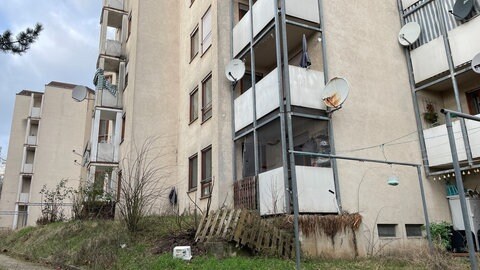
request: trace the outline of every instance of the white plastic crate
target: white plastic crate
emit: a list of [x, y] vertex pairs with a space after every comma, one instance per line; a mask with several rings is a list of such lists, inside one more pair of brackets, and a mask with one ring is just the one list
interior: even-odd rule
[[186, 260], [191, 260], [192, 257], [191, 252], [191, 247], [189, 246], [178, 246], [173, 249], [173, 257], [176, 258]]

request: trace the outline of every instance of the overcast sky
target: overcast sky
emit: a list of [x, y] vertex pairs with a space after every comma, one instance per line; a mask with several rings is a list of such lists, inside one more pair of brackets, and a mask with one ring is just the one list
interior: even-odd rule
[[93, 88], [92, 79], [95, 71], [99, 40], [99, 23], [102, 1], [98, 0], [0, 0], [0, 34], [9, 29], [15, 34], [27, 27], [32, 27], [38, 22], [42, 24], [44, 28], [39, 38], [26, 53], [20, 56], [0, 52], [0, 145], [3, 149], [1, 156], [6, 158], [15, 94], [24, 89], [39, 91], [44, 91], [44, 85], [52, 81], [57, 81], [85, 85]]

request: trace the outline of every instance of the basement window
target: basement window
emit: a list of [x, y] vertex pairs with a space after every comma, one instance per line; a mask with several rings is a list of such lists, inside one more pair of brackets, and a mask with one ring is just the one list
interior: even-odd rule
[[422, 231], [422, 224], [406, 224], [405, 226], [406, 232], [406, 236], [409, 237], [421, 237], [423, 236]]
[[378, 232], [378, 236], [381, 238], [396, 237], [396, 229], [397, 225], [395, 224], [378, 224], [377, 226]]
[[210, 196], [211, 195], [212, 179], [212, 150], [211, 146], [210, 146], [202, 150], [201, 154], [202, 162], [201, 167], [202, 165], [202, 170], [201, 191], [201, 198], [206, 198]]

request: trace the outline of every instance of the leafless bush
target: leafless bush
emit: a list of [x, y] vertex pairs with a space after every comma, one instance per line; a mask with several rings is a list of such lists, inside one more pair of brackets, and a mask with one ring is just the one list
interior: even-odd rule
[[165, 183], [168, 175], [168, 165], [161, 165], [162, 151], [154, 146], [159, 138], [147, 138], [139, 148], [134, 142], [131, 152], [127, 154], [120, 164], [121, 176], [118, 180], [120, 187], [120, 200], [117, 204], [122, 219], [125, 223], [127, 228], [130, 232], [136, 232], [139, 228], [140, 221], [151, 212], [152, 208], [157, 204], [159, 200], [167, 198], [169, 192], [172, 187]]

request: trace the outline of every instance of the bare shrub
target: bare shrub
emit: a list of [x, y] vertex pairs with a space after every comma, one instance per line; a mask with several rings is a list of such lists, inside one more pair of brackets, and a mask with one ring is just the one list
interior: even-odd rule
[[63, 178], [56, 186], [54, 190], [49, 190], [45, 184], [40, 191], [42, 198], [42, 203], [41, 208], [42, 216], [37, 220], [37, 224], [42, 225], [46, 224], [61, 221], [65, 221], [66, 217], [64, 213], [65, 199], [71, 199], [74, 192], [73, 188], [66, 186], [67, 180]]
[[147, 138], [140, 147], [133, 143], [132, 152], [127, 154], [120, 164], [122, 178], [118, 179], [120, 187], [120, 199], [117, 205], [122, 219], [130, 232], [136, 232], [142, 219], [151, 212], [152, 209], [159, 200], [167, 198], [171, 187], [165, 183], [168, 175], [168, 165], [161, 165], [160, 159], [162, 156], [160, 149], [156, 148], [154, 143], [158, 141], [158, 138]]

